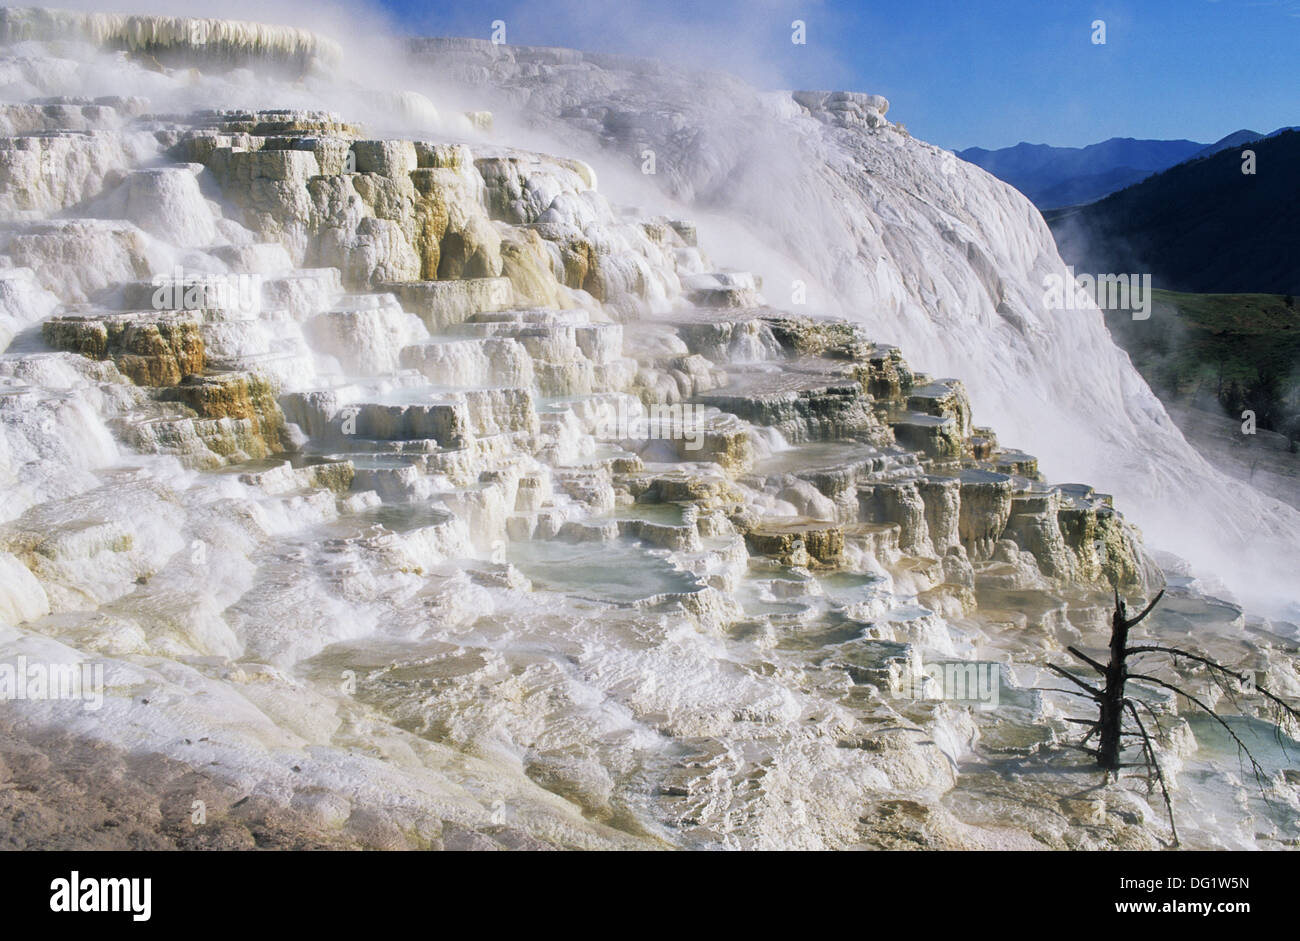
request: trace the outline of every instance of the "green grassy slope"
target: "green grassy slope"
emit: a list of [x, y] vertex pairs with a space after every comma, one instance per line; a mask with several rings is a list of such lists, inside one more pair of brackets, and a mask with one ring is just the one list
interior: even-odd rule
[[1117, 343], [1129, 353], [1132, 361], [1157, 394], [1168, 401], [1205, 408], [1219, 407], [1237, 418], [1245, 408], [1254, 410], [1259, 427], [1300, 437], [1300, 301], [1275, 294], [1193, 294], [1156, 290], [1150, 319], [1138, 322], [1119, 312], [1107, 316], [1107, 322]]
[[[1181, 291], [1204, 292], [1265, 291], [1300, 294], [1300, 168], [1300, 131], [1290, 131], [1205, 158], [1187, 161], [1089, 205], [1044, 213], [1063, 258], [1080, 272], [1151, 272], [1155, 285]], [[1243, 150], [1256, 153], [1255, 174], [1243, 174]]]

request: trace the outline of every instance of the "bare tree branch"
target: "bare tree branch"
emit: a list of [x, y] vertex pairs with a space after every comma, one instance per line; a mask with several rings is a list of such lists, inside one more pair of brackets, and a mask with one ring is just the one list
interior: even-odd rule
[[1264, 769], [1254, 758], [1253, 754], [1240, 738], [1222, 718], [1203, 702], [1178, 687], [1152, 676], [1141, 674], [1126, 674], [1126, 678], [1145, 682], [1149, 682], [1170, 690], [1184, 697], [1194, 704], [1216, 721], [1229, 735], [1249, 761], [1252, 767], [1257, 784], [1264, 790]]
[[[1127, 768], [1145, 768], [1149, 790], [1158, 784], [1169, 817], [1174, 847], [1179, 845], [1171, 797], [1157, 757], [1154, 743], [1137, 710], [1145, 709], [1162, 738], [1167, 735], [1158, 713], [1143, 699], [1125, 696], [1125, 685], [1128, 680], [1150, 683], [1183, 697], [1212, 718], [1228, 734], [1249, 763], [1266, 802], [1265, 771], [1246, 744], [1230, 725], [1204, 702], [1178, 686], [1149, 674], [1131, 672], [1127, 666], [1128, 658], [1156, 652], [1209, 667], [1211, 680], [1235, 703], [1234, 690], [1223, 681], [1230, 677], [1242, 684], [1248, 677], [1204, 656], [1177, 648], [1153, 644], [1128, 646], [1129, 630], [1149, 615], [1166, 593], [1163, 588], [1137, 616], [1128, 618], [1126, 606], [1115, 585], [1109, 663], [1104, 665], [1070, 645], [1066, 650], [1099, 674], [1103, 681], [1099, 689], [1053, 663], [1046, 667], [1085, 692], [1056, 688], [1045, 690], [1093, 700], [1099, 708], [1098, 719], [1063, 717], [1065, 721], [1089, 729], [1080, 742], [1066, 745], [1094, 757], [1107, 776]], [[1282, 741], [1282, 722], [1287, 716], [1300, 721], [1300, 710], [1259, 686], [1253, 687], [1276, 708], [1278, 719], [1274, 724], [1274, 735]], [[1143, 761], [1139, 765], [1126, 762], [1120, 757], [1125, 749], [1140, 744]], [[1125, 729], [1125, 714], [1130, 716], [1138, 731]], [[1100, 734], [1097, 749], [1086, 747], [1090, 739]]]
[[1063, 669], [1052, 664], [1048, 664], [1047, 667], [1061, 676], [1071, 681], [1085, 690], [1096, 700], [1101, 700], [1103, 695], [1101, 691], [1074, 676]]
[[1140, 731], [1145, 751], [1157, 777], [1170, 822], [1173, 839], [1173, 844], [1176, 848], [1180, 842], [1177, 832], [1172, 805], [1167, 786], [1152, 744], [1150, 739], [1131, 700], [1126, 698], [1125, 703]]
[[1154, 609], [1156, 605], [1163, 597], [1166, 590], [1162, 589], [1152, 600], [1141, 613], [1134, 618], [1127, 620], [1127, 626], [1131, 628], [1141, 621]]
[[1084, 654], [1076, 648], [1072, 646], [1067, 646], [1067, 651], [1076, 657], [1094, 668], [1100, 675], [1105, 676], [1106, 672], [1106, 668], [1100, 663]]

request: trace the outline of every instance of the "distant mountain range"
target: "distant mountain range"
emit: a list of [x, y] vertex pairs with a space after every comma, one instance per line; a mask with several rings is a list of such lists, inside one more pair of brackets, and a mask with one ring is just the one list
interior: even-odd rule
[[1269, 134], [1242, 129], [1208, 145], [1189, 140], [1141, 140], [1130, 138], [1116, 138], [1079, 148], [1023, 143], [994, 151], [976, 147], [957, 152], [957, 156], [979, 166], [1020, 190], [1042, 210], [1079, 205], [1095, 201], [1187, 160], [1205, 157], [1250, 141], [1273, 136], [1294, 128], [1281, 128]]
[[1155, 287], [1186, 292], [1300, 294], [1300, 159], [1300, 130], [1287, 130], [1252, 142], [1256, 173], [1244, 175], [1242, 156], [1235, 142], [1202, 158], [1189, 160], [1091, 204], [1043, 212], [1064, 259], [1082, 273], [1151, 273]]

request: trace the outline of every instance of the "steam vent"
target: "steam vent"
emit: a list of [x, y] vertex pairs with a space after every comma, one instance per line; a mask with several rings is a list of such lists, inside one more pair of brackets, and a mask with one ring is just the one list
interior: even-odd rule
[[[1171, 837], [1164, 807], [1139, 774], [1082, 791], [1074, 698], [1047, 668], [1070, 645], [1104, 656], [1116, 588], [1133, 603], [1167, 590], [1143, 636], [1198, 650], [1296, 697], [1296, 625], [1247, 613], [1144, 544], [1141, 507], [1176, 503], [1210, 467], [1189, 449], [1091, 310], [1064, 324], [1036, 307], [1042, 273], [1063, 267], [1040, 216], [1010, 187], [899, 130], [882, 96], [841, 92], [759, 93], [723, 75], [696, 79], [636, 60], [463, 40], [417, 40], [403, 47], [401, 80], [347, 67], [347, 47], [303, 30], [228, 21], [4, 9], [0, 24], [0, 663], [75, 670], [84, 696], [38, 696], [0, 668], [0, 842], [11, 848], [1162, 848]], [[1171, 787], [1183, 846], [1274, 848], [1300, 839], [1300, 782], [1266, 743], [1264, 791], [1240, 771], [1232, 743], [1172, 692], [1142, 690], [1165, 730], [1156, 751]], [[762, 133], [810, 141], [830, 156], [749, 167], [722, 129], [688, 135], [720, 97]], [[1162, 674], [1246, 721], [1265, 714], [1248, 699], [1230, 705], [1205, 670], [1181, 661]], [[1134, 436], [1151, 434], [1169, 460], [1163, 477], [1130, 466]], [[964, 696], [943, 695], [932, 683], [954, 662], [978, 675]], [[831, 219], [859, 255], [830, 249], [815, 220]], [[1074, 411], [1046, 417], [1062, 390], [1078, 390]], [[804, 214], [783, 195], [786, 182], [811, 200]], [[1107, 464], [1099, 480], [1059, 472]]]

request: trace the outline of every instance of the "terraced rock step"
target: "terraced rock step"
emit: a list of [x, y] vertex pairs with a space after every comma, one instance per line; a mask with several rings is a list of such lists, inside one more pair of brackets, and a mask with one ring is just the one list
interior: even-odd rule
[[683, 280], [683, 287], [692, 303], [707, 308], [751, 308], [762, 302], [758, 292], [761, 287], [761, 280], [749, 272], [717, 272], [693, 275]]
[[769, 369], [734, 367], [726, 369], [727, 381], [721, 389], [697, 396], [695, 401], [733, 413], [755, 424], [774, 427], [791, 443], [825, 440], [853, 439], [879, 444], [891, 443], [891, 437], [875, 416], [870, 398], [855, 378], [829, 361], [804, 357], [784, 362]]
[[773, 332], [769, 319], [773, 312], [766, 308], [712, 310], [705, 308], [693, 308], [675, 313], [661, 322], [675, 331], [689, 352], [697, 354], [718, 363], [739, 363], [778, 360], [786, 357], [787, 350]]
[[773, 557], [788, 565], [801, 566], [812, 564], [834, 565], [839, 563], [844, 545], [844, 529], [832, 522], [793, 517], [786, 519], [766, 519], [744, 530], [746, 544], [752, 552]]
[[472, 438], [507, 433], [537, 434], [538, 423], [531, 392], [523, 389], [490, 389], [459, 391], [423, 390], [416, 387], [389, 394], [386, 401], [367, 400], [364, 389], [346, 391], [345, 400], [332, 390], [289, 394], [282, 398], [292, 419], [314, 438], [345, 442], [352, 438], [389, 442], [434, 441], [439, 448], [463, 449]]
[[503, 386], [534, 387], [536, 380], [535, 363], [525, 347], [512, 337], [448, 338], [436, 337], [402, 347], [399, 360], [400, 367], [417, 371], [434, 385], [456, 388]]
[[443, 281], [379, 282], [376, 289], [393, 293], [401, 303], [404, 309], [418, 316], [432, 334], [442, 333], [480, 313], [507, 310], [515, 305], [514, 291], [509, 278], [493, 277]]
[[356, 471], [352, 461], [308, 460], [304, 461], [272, 460], [263, 470], [250, 466], [240, 474], [241, 482], [254, 486], [269, 494], [278, 494], [319, 489], [326, 489], [342, 494], [350, 490]]
[[986, 462], [994, 470], [999, 473], [1035, 480], [1039, 478], [1038, 463], [1037, 458], [1024, 452], [995, 450], [990, 455]]
[[960, 457], [963, 451], [964, 442], [959, 421], [952, 416], [939, 416], [921, 413], [908, 413], [889, 422], [900, 444], [922, 451], [929, 457], [939, 459]]
[[164, 313], [150, 311], [100, 315], [69, 315], [50, 318], [42, 325], [43, 338], [52, 348], [77, 353], [96, 359], [111, 359], [122, 373], [140, 385], [157, 386], [175, 386], [186, 377], [201, 373], [204, 367], [204, 347], [200, 329], [200, 318], [192, 313]]
[[943, 418], [950, 418], [956, 423], [955, 436], [963, 443], [972, 433], [969, 400], [964, 387], [959, 380], [951, 379], [934, 380], [922, 386], [913, 386], [907, 395], [907, 408], [912, 411]]

